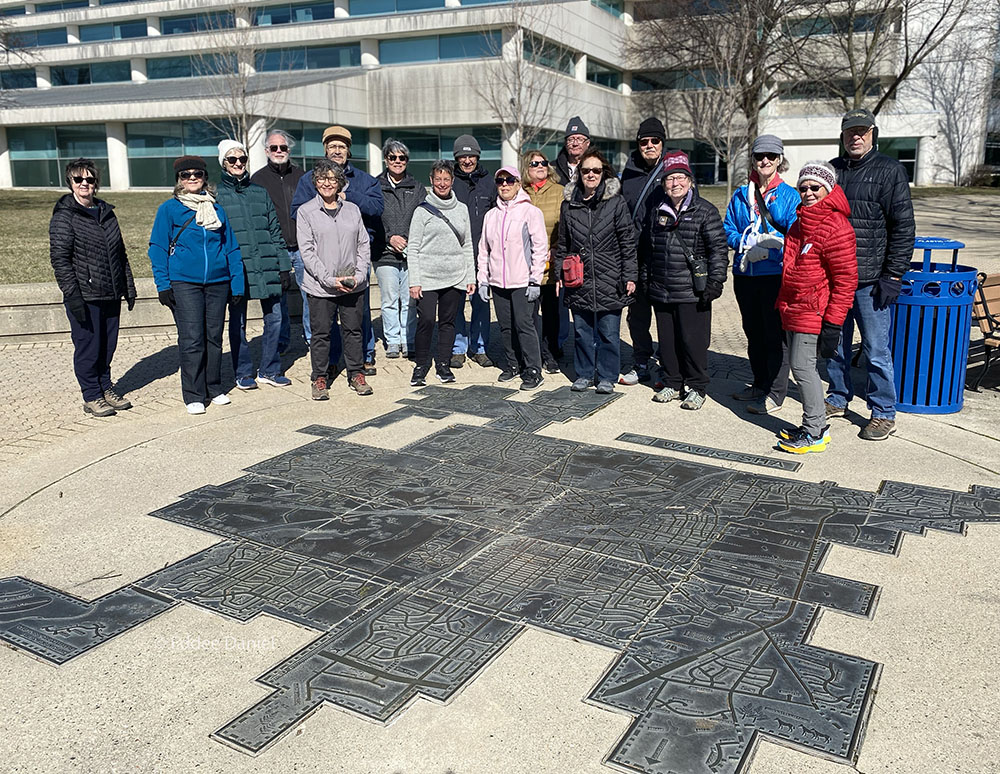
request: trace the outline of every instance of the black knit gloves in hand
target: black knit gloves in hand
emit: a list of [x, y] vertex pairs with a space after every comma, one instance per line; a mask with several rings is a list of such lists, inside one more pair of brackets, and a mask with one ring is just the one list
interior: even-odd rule
[[878, 280], [875, 290], [875, 309], [883, 309], [894, 303], [900, 294], [901, 288], [901, 279], [888, 277], [883, 275]]
[[159, 303], [172, 311], [174, 311], [176, 307], [174, 292], [172, 288], [165, 289], [167, 290], [158, 291], [158, 297]]
[[721, 297], [723, 290], [723, 284], [717, 280], [709, 278], [706, 282], [705, 290], [701, 294], [701, 302], [709, 303]]
[[240, 307], [243, 303], [245, 298], [243, 295], [232, 295], [230, 298], [229, 305], [231, 309], [236, 309]]
[[292, 286], [292, 280], [290, 271], [279, 271], [280, 278], [280, 282], [282, 291], [289, 291]]
[[131, 312], [134, 308], [136, 301], [136, 296], [131, 296], [126, 298], [126, 302], [127, 310]]
[[823, 320], [822, 329], [817, 342], [818, 353], [820, 357], [827, 359], [834, 356], [840, 343], [841, 331], [841, 327]]
[[86, 305], [82, 298], [78, 296], [66, 301], [66, 305], [68, 310], [80, 325], [86, 325], [87, 321], [87, 312]]

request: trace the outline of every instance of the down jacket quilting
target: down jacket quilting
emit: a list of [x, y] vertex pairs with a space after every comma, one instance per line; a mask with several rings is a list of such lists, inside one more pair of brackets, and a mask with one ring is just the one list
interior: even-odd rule
[[384, 209], [380, 221], [376, 227], [372, 247], [372, 260], [377, 265], [389, 265], [401, 267], [406, 263], [406, 258], [389, 247], [389, 240], [393, 235], [408, 238], [410, 224], [414, 211], [426, 197], [426, 187], [407, 173], [400, 182], [393, 186], [388, 177], [388, 172], [382, 172], [376, 179], [381, 187], [384, 203]]

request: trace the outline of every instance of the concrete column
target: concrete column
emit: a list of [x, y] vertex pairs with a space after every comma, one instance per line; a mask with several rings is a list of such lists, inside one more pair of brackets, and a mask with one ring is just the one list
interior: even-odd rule
[[461, 7], [461, 3], [460, 0], [445, 0], [445, 8], [454, 8]]
[[80, 44], [79, 31], [79, 25], [71, 25], [66, 25], [67, 40], [67, 44]]
[[51, 82], [50, 67], [45, 65], [35, 65], [36, 83], [36, 87], [40, 89], [46, 89], [51, 88]]
[[518, 168], [518, 164], [521, 142], [520, 130], [516, 127], [512, 127], [503, 139], [501, 151], [501, 159], [502, 165], [509, 165]]
[[11, 159], [7, 142], [6, 128], [0, 125], [0, 188], [6, 189], [13, 186]]
[[25, 3], [25, 15], [31, 15], [35, 13], [35, 3]]
[[151, 17], [146, 18], [147, 28], [147, 36], [150, 37], [161, 36], [161, 26], [159, 17]]
[[373, 175], [378, 175], [383, 171], [384, 167], [382, 152], [382, 130], [378, 128], [369, 129], [368, 138], [369, 173]]
[[360, 41], [361, 57], [361, 64], [364, 69], [373, 69], [380, 66], [378, 50], [378, 40], [373, 38], [365, 38]]
[[619, 90], [623, 95], [628, 96], [632, 95], [631, 79], [632, 81], [632, 73], [629, 69], [622, 73], [622, 81]]
[[627, 0], [624, 3], [622, 18], [623, 23], [627, 26], [633, 25], [634, 21], [634, 12], [635, 4], [634, 0]]
[[575, 62], [575, 70], [574, 75], [576, 80], [582, 82], [587, 82], [587, 69], [588, 59], [586, 54], [582, 53], [581, 52]]
[[126, 139], [126, 131], [124, 122], [106, 122], [108, 160], [110, 177], [109, 188], [113, 190], [125, 190], [130, 188], [130, 175]]
[[931, 143], [927, 137], [918, 137], [915, 158], [914, 185], [928, 185], [934, 183], [932, 164], [928, 163], [932, 155], [931, 150]]
[[262, 168], [266, 165], [267, 160], [263, 144], [265, 137], [265, 133], [269, 127], [267, 118], [259, 118], [252, 125], [249, 131], [248, 136], [249, 169], [251, 174]]
[[522, 28], [512, 29], [508, 28], [503, 30], [502, 58], [507, 61], [516, 61], [522, 57], [523, 53], [523, 38], [524, 32]]
[[249, 7], [245, 6], [237, 6], [234, 16], [235, 24], [236, 28], [246, 28], [252, 25], [250, 17], [251, 12]]
[[334, 19], [342, 19], [350, 17], [349, 8], [349, 0], [335, 0], [334, 7]]
[[148, 80], [147, 76], [146, 61], [144, 58], [130, 58], [131, 79], [133, 82], [142, 83], [146, 82]]
[[92, 7], [98, 7], [100, 3], [99, 0], [89, 0], [89, 6]]

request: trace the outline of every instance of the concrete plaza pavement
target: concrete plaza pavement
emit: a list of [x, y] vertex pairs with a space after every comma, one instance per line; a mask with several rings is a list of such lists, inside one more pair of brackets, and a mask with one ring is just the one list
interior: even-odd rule
[[[0, 709], [7, 727], [0, 739], [0, 770], [14, 772], [344, 771], [382, 773], [609, 772], [602, 762], [629, 725], [630, 718], [583, 700], [617, 655], [607, 648], [529, 628], [446, 705], [420, 699], [385, 727], [326, 705], [260, 756], [251, 758], [207, 736], [267, 692], [254, 678], [316, 637], [314, 632], [264, 614], [242, 624], [183, 603], [57, 668], [7, 647], [0, 647]], [[217, 536], [148, 516], [192, 489], [233, 480], [247, 467], [311, 441], [297, 430], [313, 424], [344, 428], [386, 413], [411, 394], [408, 361], [379, 359], [372, 398], [360, 399], [338, 378], [329, 402], [310, 401], [305, 348], [296, 345], [286, 359], [293, 386], [232, 393], [233, 403], [189, 418], [180, 399], [172, 333], [123, 339], [114, 372], [137, 407], [110, 419], [84, 419], [72, 374], [70, 345], [58, 342], [7, 346], [0, 361], [3, 436], [0, 447], [0, 577], [22, 576], [89, 601], [217, 543]], [[857, 766], [848, 767], [764, 739], [746, 771], [760, 773], [904, 772], [990, 774], [1000, 759], [1000, 705], [995, 696], [999, 679], [1000, 525], [971, 525], [965, 534], [904, 535], [898, 555], [877, 554], [835, 545], [822, 571], [880, 586], [881, 593], [871, 619], [824, 610], [809, 643], [878, 662], [883, 668]], [[955, 415], [899, 415], [897, 435], [882, 444], [857, 439], [865, 408], [856, 398], [848, 420], [835, 420], [828, 452], [804, 457], [799, 472], [768, 471], [768, 475], [874, 490], [886, 479], [966, 492], [972, 484], [1000, 487], [1000, 394], [995, 377]], [[754, 418], [728, 397], [749, 376], [735, 304], [728, 288], [713, 317], [710, 401], [700, 413], [651, 402], [649, 387], [617, 388], [624, 397], [585, 419], [548, 426], [540, 435], [635, 451], [617, 435], [630, 432], [785, 459], [772, 448], [776, 429], [800, 421], [800, 404], [791, 398], [776, 416]], [[920, 207], [921, 232], [947, 237], [949, 224], [971, 243], [963, 262], [996, 272], [989, 202]], [[442, 420], [409, 419], [385, 429], [360, 431], [347, 440], [394, 450], [458, 421], [475, 425], [484, 419], [457, 415]], [[468, 365], [457, 372], [456, 391], [473, 384], [494, 384], [497, 370]], [[707, 459], [713, 465], [759, 474], [760, 467]], [[543, 391], [569, 383], [566, 374], [547, 377]]]

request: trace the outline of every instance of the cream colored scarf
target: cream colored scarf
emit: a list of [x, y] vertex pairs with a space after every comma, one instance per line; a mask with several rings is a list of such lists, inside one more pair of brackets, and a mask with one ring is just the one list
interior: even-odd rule
[[222, 223], [217, 214], [214, 206], [215, 198], [211, 193], [204, 191], [200, 193], [180, 193], [175, 197], [183, 204], [196, 212], [195, 222], [200, 226], [213, 231], [221, 228]]

